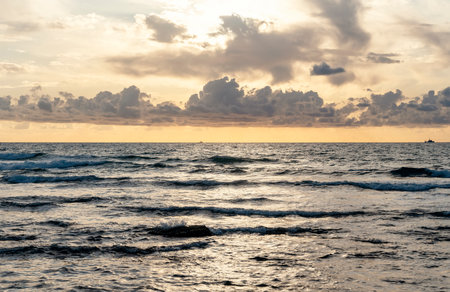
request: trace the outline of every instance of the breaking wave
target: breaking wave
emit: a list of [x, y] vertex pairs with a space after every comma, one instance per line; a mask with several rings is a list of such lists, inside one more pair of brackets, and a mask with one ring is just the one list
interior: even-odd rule
[[36, 153], [0, 153], [0, 160], [24, 160], [31, 159], [45, 155], [45, 153], [41, 153], [40, 152]]
[[232, 216], [252, 216], [271, 217], [275, 218], [279, 217], [296, 216], [310, 218], [317, 218], [332, 217], [336, 218], [350, 216], [359, 216], [368, 214], [364, 211], [348, 211], [344, 212], [334, 211], [311, 211], [289, 210], [282, 211], [280, 210], [261, 210], [255, 209], [233, 208], [208, 207], [192, 206], [181, 206], [159, 207], [145, 207], [125, 206], [124, 209], [139, 213], [157, 213], [167, 215], [189, 214], [204, 213], [208, 213]]
[[266, 226], [248, 227], [222, 228], [211, 228], [204, 225], [187, 225], [184, 223], [179, 223], [177, 224], [164, 224], [154, 227], [137, 226], [134, 230], [135, 231], [141, 232], [153, 235], [158, 235], [168, 237], [178, 237], [182, 238], [191, 237], [200, 237], [217, 236], [229, 234], [246, 234], [269, 235], [292, 235], [305, 233], [318, 234], [323, 234], [341, 230], [339, 229], [329, 229], [317, 228], [301, 227], [297, 226], [293, 227], [264, 227]]
[[323, 187], [330, 186], [350, 186], [357, 187], [363, 189], [369, 189], [379, 191], [405, 191], [414, 192], [427, 191], [432, 189], [441, 188], [447, 189], [450, 188], [450, 183], [408, 183], [386, 182], [367, 182], [345, 181], [335, 181], [323, 182], [307, 180], [297, 182], [276, 182], [271, 184], [303, 185]]
[[407, 177], [415, 177], [420, 176], [431, 177], [450, 178], [450, 170], [433, 170], [426, 168], [403, 167], [402, 167], [401, 168], [394, 170], [391, 171], [391, 175], [392, 174], [396, 176]]

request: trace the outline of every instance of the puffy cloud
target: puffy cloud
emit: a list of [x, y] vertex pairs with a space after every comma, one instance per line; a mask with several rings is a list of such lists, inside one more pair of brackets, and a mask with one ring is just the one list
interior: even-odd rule
[[178, 25], [170, 21], [153, 14], [146, 16], [145, 23], [149, 29], [153, 30], [154, 34], [154, 38], [156, 41], [169, 43], [173, 42], [176, 37], [183, 37], [186, 31], [185, 27]]
[[311, 75], [329, 75], [341, 73], [345, 72], [345, 69], [341, 67], [333, 68], [330, 67], [327, 63], [323, 62], [322, 63], [318, 65], [314, 65], [311, 71]]
[[7, 97], [0, 97], [0, 110], [10, 111], [8, 110], [10, 110], [11, 102], [11, 97], [9, 96], [5, 96]]
[[396, 54], [380, 54], [371, 52], [367, 55], [367, 59], [369, 62], [378, 63], [389, 64], [396, 63], [400, 63], [400, 61], [395, 59], [390, 58], [399, 56]]
[[[70, 93], [60, 91], [60, 97], [51, 97], [47, 95], [41, 95], [39, 87], [32, 88], [32, 96], [22, 95], [18, 100], [8, 96], [0, 98], [0, 118], [6, 120], [48, 122], [79, 122], [101, 124], [150, 125], [154, 124], [204, 126], [305, 126], [318, 127], [395, 125], [410, 126], [431, 126], [450, 125], [450, 87], [438, 92], [431, 91], [420, 97], [408, 98], [399, 90], [378, 94], [373, 93], [367, 98], [350, 98], [342, 105], [328, 104], [314, 91], [283, 90], [275, 89], [269, 86], [247, 90], [240, 86], [235, 79], [226, 77], [210, 81], [204, 85], [201, 91], [188, 98], [183, 109], [170, 102], [164, 102], [154, 105], [149, 102], [150, 95], [143, 93], [135, 86], [131, 86], [118, 93], [103, 91], [91, 98], [80, 96], [76, 98]], [[343, 74], [330, 75], [338, 76]]]
[[450, 125], [450, 111], [449, 107], [445, 105], [449, 100], [448, 93], [450, 93], [450, 86], [437, 94], [433, 91], [430, 91], [421, 97], [417, 97], [411, 100], [407, 99], [400, 90], [392, 91], [382, 94], [371, 94], [371, 100], [366, 104], [367, 110], [360, 115], [358, 124], [363, 125], [379, 126], [384, 125], [396, 125], [411, 126], [418, 125], [427, 126]]
[[320, 15], [328, 20], [336, 29], [336, 36], [340, 45], [348, 49], [355, 50], [357, 51], [366, 48], [369, 43], [371, 37], [370, 34], [363, 30], [359, 21], [359, 16], [363, 8], [359, 0], [311, 0], [309, 1], [318, 7], [321, 11]]
[[49, 112], [52, 112], [52, 105], [48, 98], [46, 97], [41, 97], [38, 102], [37, 105], [39, 109]]

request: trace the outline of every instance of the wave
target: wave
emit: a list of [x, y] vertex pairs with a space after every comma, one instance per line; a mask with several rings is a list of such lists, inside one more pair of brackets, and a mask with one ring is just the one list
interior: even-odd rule
[[47, 221], [41, 222], [38, 224], [42, 225], [46, 225], [59, 227], [66, 228], [74, 224], [70, 222], [67, 222], [59, 220], [49, 220]]
[[185, 187], [212, 188], [222, 186], [233, 186], [246, 185], [250, 185], [251, 183], [246, 180], [239, 180], [224, 182], [222, 182], [214, 180], [198, 180], [180, 181], [174, 180], [176, 181], [157, 181], [156, 183], [160, 185], [166, 186]]
[[249, 203], [256, 202], [260, 203], [261, 202], [269, 202], [274, 200], [268, 198], [262, 197], [257, 197], [253, 198], [243, 198], [231, 199], [227, 201], [237, 204], [240, 203]]
[[33, 162], [29, 161], [25, 162], [5, 163], [0, 163], [0, 170], [18, 170], [39, 169], [62, 169], [78, 167], [95, 166], [106, 164], [112, 162], [103, 160], [104, 161], [74, 160], [56, 160], [52, 161], [45, 161]]
[[45, 153], [41, 153], [40, 152], [36, 153], [0, 153], [0, 160], [24, 160], [31, 159], [45, 155]]
[[268, 184], [281, 184], [301, 186], [302, 185], [323, 187], [332, 186], [351, 186], [360, 188], [373, 190], [380, 191], [405, 191], [414, 192], [427, 191], [438, 188], [443, 188], [447, 189], [450, 188], [450, 183], [413, 183], [379, 182], [366, 182], [344, 181], [335, 181], [323, 182], [307, 180], [297, 182], [290, 182], [288, 181], [272, 182]]
[[284, 234], [288, 235], [292, 235], [304, 233], [319, 234], [324, 234], [336, 231], [340, 231], [340, 229], [329, 229], [302, 227], [294, 226], [296, 227], [264, 227], [266, 226], [248, 227], [222, 228], [211, 228], [204, 225], [187, 225], [184, 223], [180, 223], [176, 224], [162, 224], [158, 226], [149, 228], [144, 226], [139, 226], [133, 229], [136, 231], [143, 232], [148, 234], [169, 237], [201, 237], [216, 236], [239, 233], [240, 234], [274, 235], [280, 235]]
[[220, 164], [228, 164], [239, 163], [258, 162], [274, 162], [278, 161], [276, 159], [262, 158], [257, 159], [241, 157], [226, 156], [222, 156], [216, 155], [218, 156], [213, 156], [208, 159], [209, 161]]
[[47, 201], [38, 202], [24, 203], [9, 201], [1, 201], [0, 204], [1, 207], [14, 208], [32, 208], [30, 209], [45, 207], [53, 207], [58, 205], [52, 202], [45, 202]]
[[154, 246], [146, 248], [141, 248], [132, 246], [124, 245], [103, 246], [85, 245], [76, 246], [70, 245], [61, 245], [55, 244], [44, 246], [31, 245], [6, 248], [0, 248], [0, 256], [19, 256], [42, 255], [60, 258], [73, 257], [83, 257], [95, 254], [106, 254], [118, 256], [143, 256], [155, 253], [179, 251], [180, 250], [186, 250], [196, 248], [204, 248], [208, 246], [210, 242], [202, 241], [189, 243], [169, 246]]
[[391, 175], [392, 174], [396, 176], [407, 177], [415, 177], [420, 176], [431, 177], [450, 178], [450, 170], [433, 170], [426, 168], [403, 167], [402, 167], [401, 168], [394, 170], [391, 171]]
[[189, 170], [189, 173], [223, 173], [240, 174], [244, 174], [248, 172], [245, 169], [237, 167], [223, 168], [218, 169], [214, 168], [206, 167], [202, 165], [197, 165], [195, 169]]
[[137, 155], [121, 155], [117, 156], [112, 156], [111, 158], [119, 159], [124, 160], [153, 160], [157, 158], [153, 157]]
[[82, 176], [53, 176], [55, 177], [47, 176], [34, 176], [16, 175], [11, 176], [4, 176], [2, 179], [4, 182], [12, 184], [35, 183], [49, 183], [72, 182], [77, 182], [96, 181], [100, 181], [105, 180], [105, 178], [101, 178], [94, 175]]
[[26, 241], [33, 240], [37, 239], [37, 236], [35, 235], [0, 235], [0, 241]]
[[404, 213], [404, 215], [413, 217], [428, 216], [438, 217], [449, 218], [450, 216], [450, 211], [430, 211], [432, 212], [421, 210], [414, 210]]
[[122, 208], [139, 213], [157, 213], [167, 215], [189, 214], [204, 213], [208, 213], [232, 216], [256, 216], [276, 218], [281, 217], [296, 216], [310, 218], [318, 218], [331, 217], [335, 218], [351, 216], [360, 216], [368, 214], [366, 211], [345, 211], [341, 212], [337, 211], [311, 211], [289, 210], [282, 211], [280, 210], [261, 210], [255, 209], [233, 208], [206, 207], [192, 206], [181, 206], [159, 207], [146, 207], [124, 206]]
[[160, 162], [159, 162], [149, 165], [154, 168], [169, 168], [174, 166], [168, 165], [167, 164]]
[[254, 182], [246, 180], [225, 181], [207, 180], [196, 180], [180, 181], [176, 180], [172, 181], [168, 180], [169, 181], [158, 181], [154, 183], [165, 186], [182, 187], [214, 188], [222, 186], [239, 186], [262, 185], [281, 185], [302, 186], [323, 187], [344, 186], [348, 186], [379, 191], [403, 191], [414, 192], [427, 191], [438, 188], [446, 189], [450, 188], [450, 183], [426, 183], [382, 182], [367, 182], [349, 181], [345, 180], [341, 181], [315, 181], [311, 180], [295, 181], [285, 181], [263, 182]]

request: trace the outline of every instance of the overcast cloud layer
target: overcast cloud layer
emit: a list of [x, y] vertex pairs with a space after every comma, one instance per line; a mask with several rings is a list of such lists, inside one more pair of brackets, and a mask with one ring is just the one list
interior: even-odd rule
[[[203, 0], [169, 1], [150, 0], [146, 1], [116, 0], [108, 6], [105, 1], [49, 0], [0, 0], [0, 120], [48, 122], [80, 122], [100, 124], [173, 125], [219, 126], [223, 125], [294, 126], [364, 126], [368, 125], [437, 126], [449, 124], [448, 77], [450, 73], [450, 26], [448, 20], [450, 2], [445, 0], [413, 1], [361, 0], [262, 0], [257, 3], [251, 0], [209, 1]], [[152, 92], [155, 97], [142, 93], [139, 87]], [[196, 92], [204, 84], [202, 91], [189, 97], [191, 93]], [[119, 91], [130, 84], [136, 85]]]
[[46, 122], [75, 122], [105, 124], [136, 125], [159, 125], [228, 126], [232, 125], [253, 126], [298, 126], [321, 127], [360, 126], [381, 126], [385, 125], [406, 126], [429, 126], [450, 125], [450, 86], [438, 92], [431, 91], [420, 97], [406, 98], [400, 90], [390, 91], [383, 94], [372, 94], [368, 97], [358, 98], [350, 98], [342, 105], [327, 103], [314, 91], [305, 92], [294, 90], [274, 90], [269, 86], [245, 91], [235, 80], [226, 77], [206, 83], [200, 93], [191, 95], [182, 109], [171, 102], [151, 104], [150, 95], [142, 92], [136, 86], [131, 86], [115, 94], [108, 91], [99, 92], [95, 97], [89, 98], [81, 96], [77, 97], [67, 92], [60, 92], [58, 97], [51, 97], [41, 93], [41, 87], [34, 87], [30, 95], [24, 95], [14, 99], [10, 96], [0, 97], [0, 115], [4, 120]]

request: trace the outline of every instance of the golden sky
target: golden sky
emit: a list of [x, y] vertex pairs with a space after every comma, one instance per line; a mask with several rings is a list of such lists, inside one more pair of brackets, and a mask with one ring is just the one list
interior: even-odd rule
[[404, 0], [398, 1], [376, 0], [294, 0], [234, 1], [189, 0], [171, 1], [115, 0], [80, 1], [72, 0], [0, 0], [0, 141], [176, 142], [352, 142], [365, 141], [369, 142], [420, 141], [430, 138], [440, 141], [450, 141], [450, 23], [448, 19], [450, 0]]

